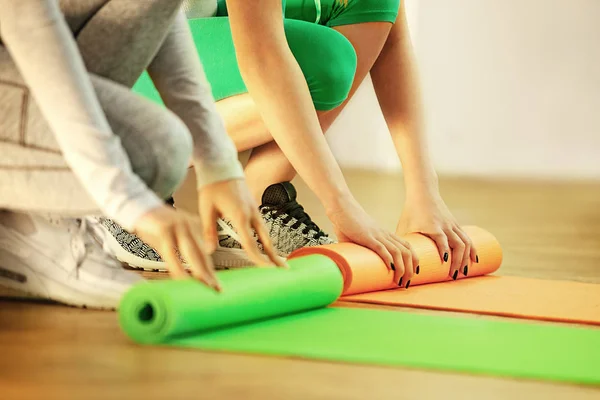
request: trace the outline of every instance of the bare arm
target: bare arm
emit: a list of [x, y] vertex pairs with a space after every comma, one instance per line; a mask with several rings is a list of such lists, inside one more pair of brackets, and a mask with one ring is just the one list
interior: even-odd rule
[[407, 197], [405, 207], [398, 224], [397, 233], [418, 232], [425, 234], [436, 242], [441, 259], [445, 260], [452, 259], [448, 275], [455, 279], [460, 271], [466, 275], [468, 270], [469, 257], [474, 263], [478, 260], [476, 252], [469, 238], [452, 215], [442, 199], [438, 187], [438, 178], [428, 153], [423, 120], [422, 104], [413, 52], [404, 9], [402, 2], [396, 23], [392, 28], [382, 52], [371, 71], [372, 79], [380, 105], [402, 163]]
[[333, 208], [340, 197], [348, 195], [349, 191], [341, 171], [323, 135], [304, 76], [287, 43], [284, 31], [281, 0], [260, 0], [251, 2], [244, 0], [228, 0], [228, 6], [232, 35], [241, 74], [252, 97], [259, 109], [262, 117], [273, 137], [292, 165], [327, 209]]
[[396, 23], [391, 30], [385, 45], [379, 57], [371, 70], [371, 76], [378, 99], [403, 167], [407, 196], [419, 197], [437, 191], [437, 176], [429, 156], [426, 140], [424, 133], [421, 98], [412, 46], [403, 5], [401, 5]]

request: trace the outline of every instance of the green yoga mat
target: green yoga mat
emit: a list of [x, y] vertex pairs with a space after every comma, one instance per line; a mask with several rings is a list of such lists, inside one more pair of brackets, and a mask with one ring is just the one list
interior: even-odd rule
[[387, 366], [401, 366], [511, 377], [528, 378], [587, 384], [600, 384], [600, 330], [574, 327], [472, 318], [461, 318], [405, 313], [396, 311], [326, 307], [337, 299], [342, 289], [342, 276], [334, 262], [324, 256], [316, 255], [289, 261], [291, 269], [251, 269], [224, 271], [220, 275], [224, 291], [220, 295], [193, 281], [163, 281], [142, 283], [132, 288], [123, 298], [119, 312], [120, 324], [125, 333], [136, 342], [210, 350], [280, 356]]

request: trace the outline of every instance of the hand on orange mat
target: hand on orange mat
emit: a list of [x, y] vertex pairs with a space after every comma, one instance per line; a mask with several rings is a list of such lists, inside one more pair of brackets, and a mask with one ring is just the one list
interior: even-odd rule
[[400, 286], [407, 287], [415, 273], [418, 273], [419, 261], [417, 254], [412, 248], [409, 242], [379, 227], [376, 223], [362, 208], [353, 197], [338, 200], [335, 208], [327, 211], [328, 216], [333, 224], [335, 233], [340, 242], [352, 242], [365, 247], [375, 252], [385, 263], [387, 268], [394, 271], [394, 281]]
[[[290, 254], [289, 259], [315, 254], [325, 255], [335, 261], [341, 272], [344, 280], [344, 286], [343, 295], [349, 295], [398, 288], [398, 283], [389, 268], [376, 252], [354, 243], [338, 243], [336, 244], [301, 248]], [[411, 285], [420, 285], [439, 282], [453, 281], [448, 275], [447, 263], [442, 262], [436, 244], [432, 239], [422, 234], [410, 233], [401, 238], [411, 244], [411, 248], [418, 254], [420, 262], [420, 273], [412, 278]], [[494, 272], [500, 267], [502, 260], [502, 249], [496, 238], [489, 232], [481, 228], [473, 226], [465, 226], [464, 230], [474, 242], [482, 256], [480, 262], [472, 265], [467, 278], [490, 274]], [[456, 278], [460, 280], [467, 277], [461, 275]]]
[[396, 230], [397, 235], [401, 236], [411, 233], [420, 233], [432, 239], [435, 243], [440, 255], [440, 259], [444, 262], [451, 261], [449, 268], [449, 276], [455, 281], [460, 274], [467, 276], [469, 268], [469, 258], [475, 263], [479, 262], [477, 251], [470, 237], [459, 225], [438, 193], [417, 198], [408, 197]]

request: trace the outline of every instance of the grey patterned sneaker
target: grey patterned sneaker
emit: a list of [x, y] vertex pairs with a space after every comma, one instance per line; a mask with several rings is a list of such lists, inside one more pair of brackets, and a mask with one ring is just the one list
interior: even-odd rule
[[128, 232], [117, 223], [109, 219], [101, 218], [100, 221], [102, 226], [108, 233], [108, 245], [119, 261], [125, 263], [134, 268], [141, 269], [148, 271], [167, 271], [166, 263], [162, 259], [158, 252], [133, 233]]
[[[147, 244], [136, 235], [127, 231], [114, 221], [104, 218], [100, 218], [101, 225], [108, 233], [108, 243], [112, 252], [115, 254], [119, 261], [127, 264], [131, 267], [148, 271], [168, 271], [167, 265], [156, 250]], [[174, 201], [172, 197], [166, 200], [166, 203], [174, 207]], [[183, 266], [187, 268], [187, 264], [180, 255]]]
[[[303, 247], [331, 244], [335, 242], [315, 224], [297, 201], [297, 194], [293, 185], [289, 182], [283, 182], [269, 186], [263, 194], [260, 211], [265, 221], [269, 235], [279, 256], [286, 257], [292, 252]], [[240, 267], [253, 265], [242, 248], [238, 235], [229, 221], [218, 220], [219, 245], [213, 256], [213, 261], [217, 267]], [[255, 238], [261, 251], [262, 247], [255, 233]]]

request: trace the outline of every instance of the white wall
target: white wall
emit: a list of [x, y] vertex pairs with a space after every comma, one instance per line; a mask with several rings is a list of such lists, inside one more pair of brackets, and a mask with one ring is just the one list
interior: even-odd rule
[[[418, 56], [425, 101], [430, 147], [438, 172], [448, 174], [500, 176], [578, 178], [600, 178], [600, 0], [407, 0], [409, 22]], [[399, 168], [390, 139], [369, 81], [366, 81], [328, 135], [337, 158], [343, 166], [391, 170]]]

